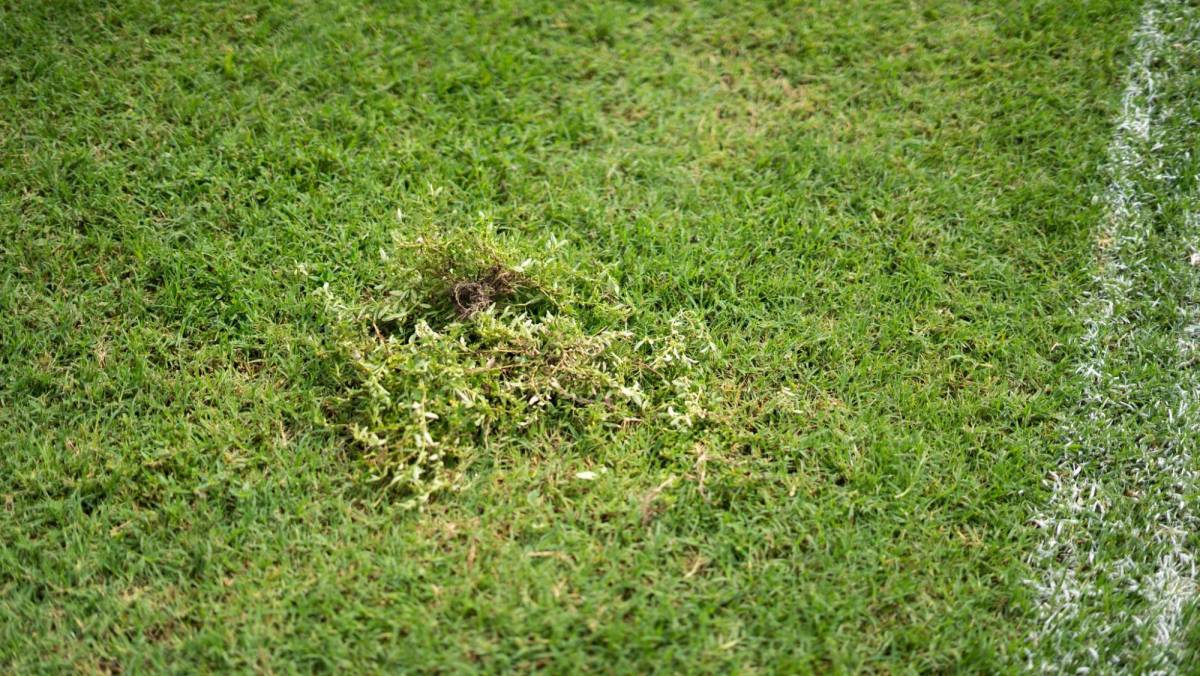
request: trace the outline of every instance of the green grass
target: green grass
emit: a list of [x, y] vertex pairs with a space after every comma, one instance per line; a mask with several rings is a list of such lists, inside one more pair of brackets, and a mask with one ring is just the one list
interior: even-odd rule
[[[1136, 2], [947, 2], [557, 3], [517, 0], [499, 3], [337, 3], [9, 2], [0, 4], [0, 619], [0, 665], [11, 671], [419, 669], [918, 671], [1011, 669], [1034, 622], [1024, 581], [1038, 531], [1026, 522], [1073, 406], [1061, 393], [1079, 321], [1070, 314], [1087, 282], [1104, 158]], [[617, 354], [631, 356], [683, 326], [704, 327], [716, 348], [691, 369], [704, 397], [704, 420], [679, 428], [655, 418], [617, 426], [558, 401], [529, 428], [497, 414], [494, 437], [464, 446], [463, 483], [415, 510], [371, 478], [345, 423], [362, 420], [362, 385], [344, 345], [371, 339], [366, 318], [419, 267], [421, 252], [398, 244], [422, 237], [484, 237], [514, 262], [530, 259], [556, 308], [584, 337], [624, 331]], [[440, 309], [407, 306], [449, 332], [475, 330]], [[670, 385], [638, 367], [628, 377], [659, 393]], [[438, 365], [471, 368], [469, 350]]]
[[1031, 662], [1055, 664], [1061, 672], [1195, 673], [1199, 655], [1194, 559], [1200, 531], [1200, 464], [1196, 459], [1200, 422], [1195, 400], [1200, 393], [1200, 371], [1195, 368], [1200, 348], [1200, 182], [1199, 139], [1193, 131], [1200, 113], [1200, 6], [1190, 3], [1155, 0], [1147, 3], [1135, 35], [1122, 110], [1104, 171], [1110, 185], [1099, 198], [1106, 208], [1096, 230], [1096, 275], [1077, 311], [1087, 328], [1078, 342], [1077, 378], [1064, 385], [1076, 390], [1077, 412], [1064, 423], [1062, 462], [1049, 478], [1055, 490], [1033, 519], [1047, 533], [1036, 554], [1039, 615], [1049, 620], [1031, 654]]

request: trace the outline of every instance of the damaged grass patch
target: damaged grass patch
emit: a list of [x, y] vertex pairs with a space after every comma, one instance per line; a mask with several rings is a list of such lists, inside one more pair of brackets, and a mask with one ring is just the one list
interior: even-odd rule
[[329, 299], [340, 329], [341, 354], [348, 365], [347, 395], [336, 423], [353, 439], [367, 480], [383, 486], [406, 506], [418, 507], [440, 492], [460, 489], [473, 462], [483, 454], [499, 455], [543, 446], [593, 448], [651, 420], [671, 434], [689, 436], [710, 413], [699, 363], [713, 353], [713, 345], [702, 325], [685, 315], [675, 318], [664, 336], [638, 337], [620, 322], [603, 324], [601, 318], [622, 316], [621, 308], [591, 299], [600, 297], [585, 278], [575, 286], [553, 283], [549, 278], [565, 273], [550, 261], [516, 263], [491, 240], [474, 235], [399, 242], [404, 261], [375, 297], [352, 305]]

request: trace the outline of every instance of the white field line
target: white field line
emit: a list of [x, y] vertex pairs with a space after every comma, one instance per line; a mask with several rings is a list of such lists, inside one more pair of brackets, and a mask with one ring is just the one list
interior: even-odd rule
[[[1047, 533], [1031, 559], [1039, 578], [1031, 581], [1041, 625], [1031, 638], [1028, 667], [1050, 672], [1112, 670], [1169, 672], [1179, 655], [1183, 618], [1197, 594], [1197, 565], [1186, 540], [1200, 520], [1184, 499], [1199, 483], [1192, 456], [1200, 424], [1199, 384], [1194, 376], [1180, 375], [1172, 397], [1154, 404], [1173, 438], [1158, 444], [1121, 430], [1144, 418], [1132, 394], [1146, 392], [1119, 366], [1136, 364], [1139, 316], [1127, 309], [1147, 294], [1134, 288], [1138, 273], [1147, 270], [1143, 254], [1152, 235], [1156, 195], [1144, 186], [1172, 183], [1171, 170], [1186, 156], [1165, 135], [1182, 131], [1191, 120], [1181, 119], [1157, 100], [1169, 73], [1162, 72], [1172, 50], [1200, 54], [1200, 45], [1169, 40], [1163, 29], [1195, 18], [1186, 1], [1148, 0], [1133, 38], [1133, 55], [1116, 130], [1108, 150], [1108, 186], [1100, 198], [1105, 210], [1098, 241], [1099, 269], [1093, 281], [1094, 290], [1079, 308], [1086, 326], [1080, 342], [1084, 358], [1076, 369], [1083, 385], [1082, 414], [1063, 426], [1067, 443], [1061, 469], [1049, 478], [1050, 501], [1033, 520]], [[1200, 319], [1188, 316], [1188, 327], [1177, 339], [1177, 364], [1184, 365], [1200, 354]], [[1178, 242], [1181, 252], [1196, 251], [1195, 231], [1200, 219], [1189, 213], [1187, 241]], [[1153, 488], [1150, 495], [1139, 495], [1139, 487]], [[1141, 601], [1122, 605], [1130, 594]]]

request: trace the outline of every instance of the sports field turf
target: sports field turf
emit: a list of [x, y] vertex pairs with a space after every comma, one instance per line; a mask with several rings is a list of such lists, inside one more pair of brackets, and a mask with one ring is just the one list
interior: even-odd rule
[[1199, 323], [1200, 12], [1184, 0], [685, 2], [92, 2], [0, 1], [0, 667], [6, 672], [378, 671], [1003, 672], [1030, 670], [1186, 671], [1200, 642], [1194, 615], [1200, 372]]

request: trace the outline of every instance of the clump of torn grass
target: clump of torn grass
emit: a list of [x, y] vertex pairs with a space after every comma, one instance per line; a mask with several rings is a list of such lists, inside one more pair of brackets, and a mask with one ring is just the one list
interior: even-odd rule
[[339, 423], [353, 441], [368, 479], [385, 487], [408, 507], [418, 507], [438, 493], [460, 489], [471, 463], [483, 453], [500, 453], [528, 447], [541, 438], [605, 440], [650, 420], [664, 423], [673, 429], [689, 430], [707, 417], [705, 393], [690, 371], [713, 347], [702, 326], [685, 316], [675, 318], [667, 335], [639, 339], [619, 321], [623, 309], [600, 299], [604, 294], [551, 281], [567, 273], [551, 261], [515, 263], [489, 236], [476, 234], [428, 238], [399, 243], [394, 274], [375, 297], [349, 305], [330, 298], [341, 328], [340, 347], [349, 366], [348, 393]]

